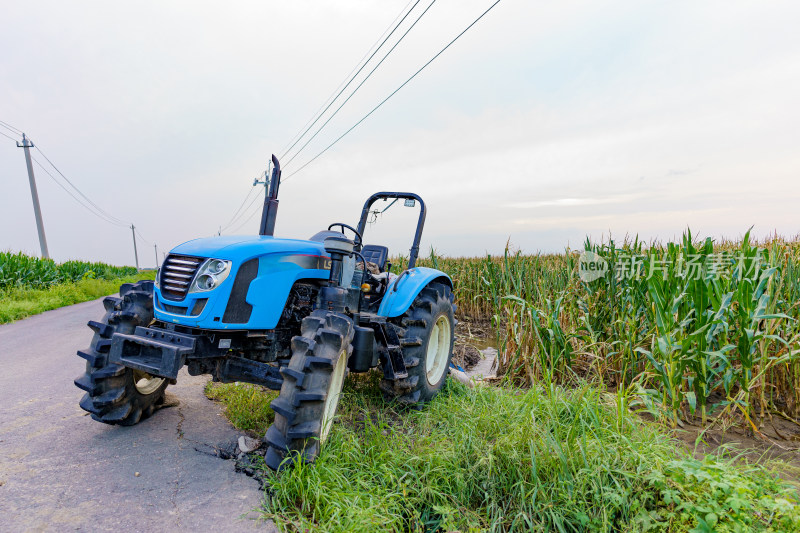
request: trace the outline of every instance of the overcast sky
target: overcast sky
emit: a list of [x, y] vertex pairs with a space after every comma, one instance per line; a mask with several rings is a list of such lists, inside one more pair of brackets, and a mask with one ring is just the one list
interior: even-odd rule
[[[696, 235], [738, 237], [753, 224], [755, 234], [797, 235], [800, 194], [800, 3], [793, 1], [548, 2], [504, 0], [439, 58], [342, 141], [282, 186], [276, 236], [306, 238], [335, 220], [355, 224], [365, 198], [380, 189], [418, 192], [429, 205], [422, 249], [456, 256], [501, 252], [507, 241], [527, 252], [560, 251], [590, 237], [637, 235], [646, 239], [671, 239], [689, 226]], [[194, 237], [211, 235], [228, 224], [273, 152], [279, 155], [409, 2], [405, 0], [204, 2], [159, 0], [134, 2], [76, 1], [3, 2], [0, 27], [0, 119], [26, 132], [54, 164], [97, 205], [141, 230], [140, 259], [143, 267], [155, 264], [153, 242], [163, 251]], [[491, 4], [491, 0], [438, 0], [358, 93], [285, 170], [284, 179], [340, 135], [406, 79]], [[49, 248], [54, 259], [78, 258], [133, 264], [131, 230], [106, 223], [76, 203], [35, 165]], [[11, 140], [0, 136], [0, 248], [38, 253], [38, 241], [23, 153]], [[366, 241], [387, 243], [395, 254], [408, 249], [416, 212], [398, 205], [367, 231]], [[247, 212], [226, 232], [257, 234], [258, 215]], [[396, 37], [431, 1], [421, 0]]]

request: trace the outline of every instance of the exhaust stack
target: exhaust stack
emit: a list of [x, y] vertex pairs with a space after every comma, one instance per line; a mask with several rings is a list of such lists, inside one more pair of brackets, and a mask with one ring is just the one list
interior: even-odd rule
[[268, 190], [266, 193], [262, 214], [259, 235], [266, 236], [273, 236], [275, 223], [278, 209], [278, 194], [280, 183], [281, 171], [280, 164], [276, 156], [273, 153], [272, 157], [273, 169]]

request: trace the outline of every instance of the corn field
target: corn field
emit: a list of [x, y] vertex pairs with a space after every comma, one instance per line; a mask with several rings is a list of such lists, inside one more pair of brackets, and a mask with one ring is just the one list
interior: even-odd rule
[[61, 283], [72, 282], [83, 279], [113, 279], [126, 276], [135, 275], [138, 271], [133, 267], [118, 267], [96, 262], [69, 261], [59, 264], [52, 260], [28, 256], [22, 253], [0, 252], [0, 290], [15, 288], [46, 288]]
[[599, 279], [584, 282], [579, 274], [581, 251], [568, 251], [559, 255], [526, 255], [506, 249], [505, 255], [479, 258], [441, 258], [433, 253], [419, 265], [438, 267], [453, 277], [459, 314], [481, 319], [491, 319], [497, 332], [500, 372], [516, 383], [531, 385], [542, 382], [573, 382], [577, 378], [601, 380], [612, 390], [631, 393], [650, 410], [674, 424], [698, 416], [705, 426], [713, 412], [739, 414], [755, 428], [753, 420], [774, 414], [797, 418], [800, 408], [800, 242], [775, 239], [762, 243], [751, 242], [748, 233], [741, 242], [714, 243], [711, 239], [695, 240], [688, 231], [680, 242], [646, 246], [642, 241], [584, 243], [584, 249], [602, 258], [610, 266]]

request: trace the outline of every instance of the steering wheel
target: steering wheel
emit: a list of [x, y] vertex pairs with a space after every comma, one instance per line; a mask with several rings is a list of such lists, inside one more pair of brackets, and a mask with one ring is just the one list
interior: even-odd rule
[[351, 230], [355, 235], [358, 239], [354, 243], [356, 247], [360, 247], [362, 244], [362, 237], [360, 233], [355, 229], [347, 224], [341, 223], [332, 223], [328, 228], [328, 230], [336, 226], [341, 226], [342, 228], [341, 232], [344, 234], [344, 228]]

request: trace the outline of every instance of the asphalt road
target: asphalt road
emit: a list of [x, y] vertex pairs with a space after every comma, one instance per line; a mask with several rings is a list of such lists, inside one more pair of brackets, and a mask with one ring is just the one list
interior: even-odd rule
[[178, 384], [167, 389], [167, 401], [178, 405], [157, 411], [154, 416], [133, 427], [110, 426], [96, 422], [77, 406], [83, 393], [73, 385], [73, 379], [83, 372], [84, 362], [74, 352], [88, 345], [92, 335], [85, 322], [103, 315], [102, 303], [95, 301], [55, 310], [12, 324], [0, 326], [0, 531], [194, 531], [275, 531], [274, 524], [255, 520], [262, 495], [255, 480], [235, 471], [233, 462], [220, 459], [209, 454], [215, 447], [229, 445], [239, 436], [222, 415], [219, 406], [202, 395], [206, 377], [179, 376]]

